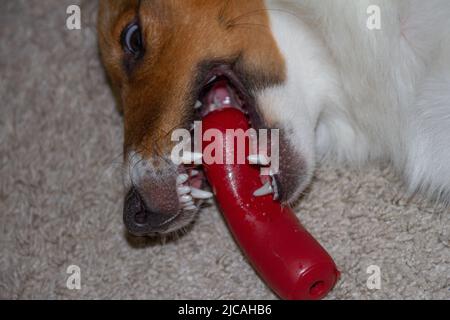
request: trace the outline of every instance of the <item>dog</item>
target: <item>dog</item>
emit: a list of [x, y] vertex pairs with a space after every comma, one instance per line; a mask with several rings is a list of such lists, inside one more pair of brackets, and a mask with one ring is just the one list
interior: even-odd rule
[[[176, 165], [170, 161], [170, 152], [174, 145], [170, 133], [177, 128], [190, 129], [202, 106], [201, 98], [210, 93], [212, 83], [226, 80], [231, 91], [244, 101], [254, 128], [280, 128], [280, 171], [272, 177], [281, 202], [292, 205], [310, 183], [317, 163], [328, 160], [359, 166], [369, 161], [387, 160], [404, 177], [410, 192], [421, 191], [430, 197], [447, 203], [450, 198], [450, 3], [446, 0], [354, 0], [290, 0], [101, 0], [98, 23], [100, 52], [112, 85], [119, 98], [124, 117], [125, 182], [127, 190], [124, 208], [124, 219], [130, 232], [140, 236], [168, 234], [188, 225], [193, 221], [201, 201], [213, 195], [203, 189], [203, 178], [197, 169]], [[369, 22], [377, 20], [374, 28]]]

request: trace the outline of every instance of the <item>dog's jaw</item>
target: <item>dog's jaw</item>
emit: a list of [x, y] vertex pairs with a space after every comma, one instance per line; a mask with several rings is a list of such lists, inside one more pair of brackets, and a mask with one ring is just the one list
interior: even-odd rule
[[[148, 210], [147, 214], [151, 216], [152, 212], [156, 213], [161, 221], [160, 225], [155, 225], [151, 231], [139, 232], [134, 232], [138, 235], [147, 235], [170, 234], [190, 224], [195, 218], [198, 211], [198, 206], [193, 207], [188, 210], [181, 205], [180, 195], [177, 189], [179, 186], [177, 179], [181, 174], [179, 167], [173, 164], [170, 158], [164, 159], [159, 158], [147, 159], [140, 153], [133, 150], [128, 152], [125, 162], [123, 176], [124, 184], [126, 192], [137, 192]], [[126, 209], [123, 216], [127, 225], [127, 210]], [[129, 225], [126, 226], [132, 230]], [[134, 217], [129, 218], [134, 220]]]

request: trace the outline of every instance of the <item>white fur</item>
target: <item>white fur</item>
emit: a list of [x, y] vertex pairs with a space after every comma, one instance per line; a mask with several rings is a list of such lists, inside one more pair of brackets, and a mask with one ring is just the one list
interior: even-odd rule
[[[450, 36], [450, 1], [444, 0], [419, 1], [415, 0], [357, 0], [297, 0], [291, 1], [267, 0], [273, 35], [286, 61], [288, 78], [285, 84], [265, 90], [259, 94], [258, 101], [264, 113], [271, 119], [280, 121], [292, 130], [291, 139], [305, 158], [308, 166], [308, 179], [312, 176], [316, 161], [320, 159], [335, 159], [359, 165], [369, 160], [387, 159], [404, 175], [412, 191], [420, 190], [446, 201], [450, 200]], [[381, 30], [369, 30], [366, 23], [368, 18], [367, 9], [370, 5], [378, 5], [381, 9]]]

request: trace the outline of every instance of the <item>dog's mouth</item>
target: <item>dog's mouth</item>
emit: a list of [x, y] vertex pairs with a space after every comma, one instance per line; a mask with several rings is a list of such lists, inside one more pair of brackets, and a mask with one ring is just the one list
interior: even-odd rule
[[[193, 224], [200, 208], [214, 197], [202, 169], [202, 162], [203, 154], [202, 150], [195, 151], [195, 146], [193, 142], [198, 140], [195, 124], [199, 124], [209, 113], [226, 108], [236, 108], [245, 114], [252, 129], [258, 134], [260, 129], [269, 129], [259, 111], [256, 101], [251, 91], [229, 67], [219, 67], [211, 70], [205, 78], [195, 97], [192, 109], [192, 115], [185, 128], [191, 125], [191, 143], [190, 149], [195, 152], [189, 152], [188, 160], [183, 159], [182, 164], [172, 168], [176, 171], [170, 173], [170, 180], [176, 182], [174, 190], [172, 182], [164, 184], [158, 189], [157, 182], [151, 187], [153, 200], [149, 197], [145, 198], [150, 202], [159, 202], [161, 208], [169, 212], [161, 216], [158, 221], [155, 220], [151, 223], [135, 221], [133, 210], [128, 210], [125, 214], [128, 230], [137, 235], [149, 235], [170, 234]], [[279, 146], [279, 172], [267, 175], [260, 175], [263, 188], [253, 191], [256, 197], [272, 194], [273, 198], [283, 203], [289, 203], [294, 196], [299, 184], [298, 176], [301, 172], [302, 159], [295, 151], [280, 129]], [[247, 159], [246, 165], [250, 164], [265, 167], [270, 166], [259, 158], [260, 154], [256, 154], [256, 158], [250, 159], [254, 155], [250, 155]], [[146, 215], [151, 215], [150, 211], [141, 209]], [[200, 140], [204, 136], [200, 128], [200, 136]], [[272, 147], [272, 142], [268, 141], [268, 148]], [[177, 200], [172, 197], [176, 194], [178, 198]]]
[[255, 108], [254, 99], [240, 79], [233, 71], [225, 67], [217, 67], [210, 71], [206, 77], [199, 95], [195, 106], [197, 119], [201, 119], [209, 113], [216, 110], [227, 107], [231, 107], [239, 109], [247, 114], [251, 111], [256, 111]]
[[[224, 67], [217, 67], [210, 71], [205, 79], [197, 100], [194, 107], [194, 115], [190, 129], [192, 133], [192, 140], [199, 138], [194, 136], [195, 127], [194, 123], [197, 123], [210, 113], [225, 108], [236, 108], [245, 114], [251, 127], [256, 130], [261, 129], [266, 127], [263, 120], [258, 111], [256, 101], [241, 80], [230, 68]], [[182, 212], [189, 213], [197, 209], [204, 200], [212, 197], [212, 193], [208, 192], [208, 184], [202, 171], [201, 166], [187, 163], [182, 166], [177, 181], [179, 200]], [[264, 190], [259, 190], [260, 195], [265, 195], [272, 192], [274, 199], [282, 199], [282, 190], [280, 186], [278, 175], [274, 174], [269, 176], [260, 176], [265, 186]], [[253, 160], [257, 162], [252, 164], [257, 164], [258, 159]]]

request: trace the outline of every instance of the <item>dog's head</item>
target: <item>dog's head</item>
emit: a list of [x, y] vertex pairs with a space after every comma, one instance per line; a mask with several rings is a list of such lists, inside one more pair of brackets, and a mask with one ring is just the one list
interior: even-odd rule
[[272, 34], [268, 15], [262, 0], [112, 0], [103, 0], [100, 5], [99, 24], [99, 38], [102, 57], [113, 86], [120, 97], [125, 123], [125, 144], [126, 178], [128, 191], [125, 202], [125, 220], [128, 228], [133, 234], [142, 235], [168, 233], [186, 225], [194, 218], [200, 192], [190, 196], [180, 185], [185, 184], [198, 188], [202, 185], [201, 176], [183, 166], [176, 166], [170, 159], [171, 151], [175, 143], [171, 141], [172, 130], [180, 128], [188, 129], [199, 114], [195, 107], [200, 97], [204, 96], [216, 81], [226, 81], [238, 97], [245, 101], [253, 125], [262, 128], [280, 128], [280, 171], [275, 178], [281, 200], [288, 203], [294, 199], [304, 185], [304, 158], [292, 146], [289, 130], [279, 123], [284, 118], [275, 115], [284, 111], [273, 106], [266, 109], [261, 106], [278, 103], [267, 98], [267, 89], [281, 86], [286, 80], [286, 65], [283, 57]]

